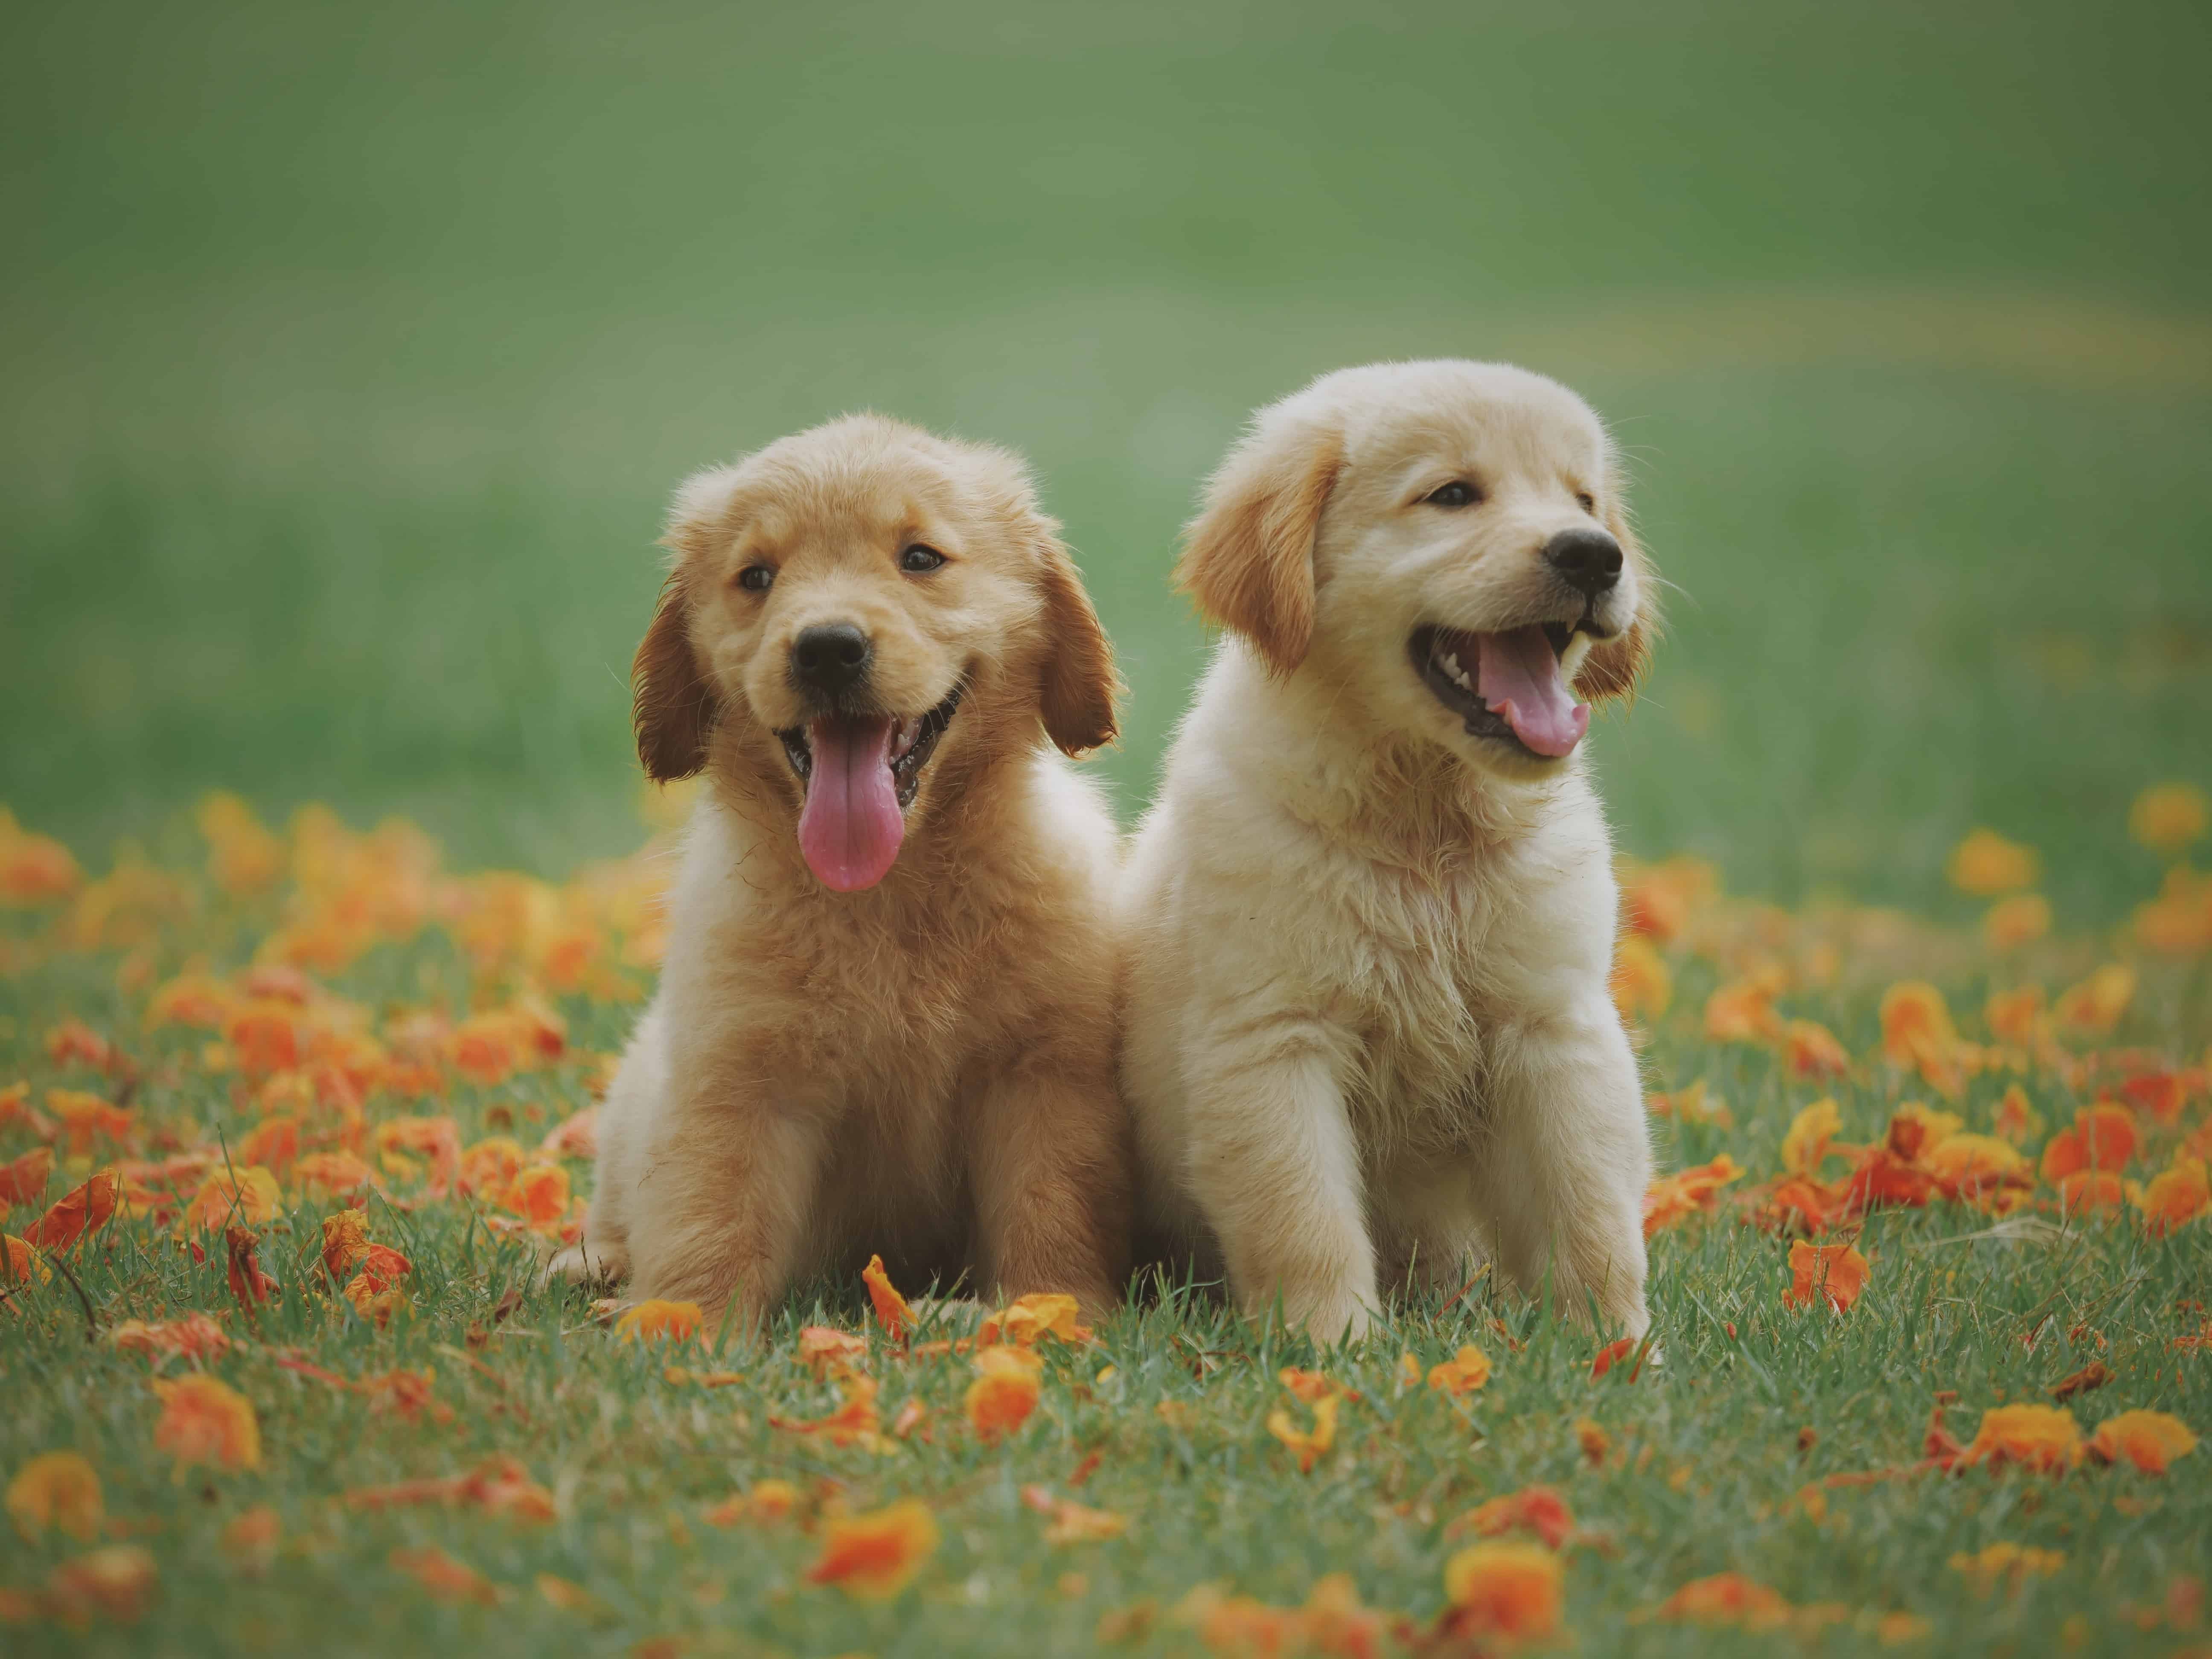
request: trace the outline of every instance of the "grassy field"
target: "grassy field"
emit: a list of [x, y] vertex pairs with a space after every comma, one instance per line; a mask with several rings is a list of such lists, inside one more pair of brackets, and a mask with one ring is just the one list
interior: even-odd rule
[[[1919, 1457], [1937, 1394], [1960, 1439], [2095, 1360], [2114, 1380], [2070, 1403], [2085, 1429], [2127, 1407], [2212, 1429], [2212, 1382], [2190, 1304], [2212, 1282], [2212, 1224], [2154, 1237], [2127, 1198], [2084, 1216], [2039, 1161], [2102, 1093], [2131, 1103], [2137, 1191], [2202, 1151], [2212, 1002], [2202, 947], [2160, 949], [2131, 920], [2172, 858], [2127, 832], [2139, 789], [2212, 782], [2212, 15], [2152, 1], [1856, 7], [12, 8], [0, 19], [0, 805], [73, 848], [92, 885], [0, 915], [0, 1087], [45, 1117], [58, 1155], [5, 1231], [117, 1164], [143, 1200], [0, 1321], [0, 1478], [73, 1448], [98, 1469], [109, 1542], [145, 1548], [159, 1576], [137, 1621], [79, 1631], [84, 1540], [27, 1526], [0, 1557], [10, 1652], [357, 1651], [465, 1642], [620, 1653], [662, 1636], [798, 1654], [1237, 1650], [1193, 1587], [1300, 1606], [1346, 1571], [1368, 1604], [1430, 1632], [1480, 1499], [1555, 1486], [1587, 1534], [1565, 1560], [1563, 1641], [1587, 1652], [2166, 1653], [2206, 1640], [2176, 1584], [2212, 1554], [2200, 1450], [2164, 1478], [2013, 1469], [1821, 1486]], [[1204, 1307], [1150, 1308], [1049, 1355], [1036, 1415], [992, 1447], [965, 1426], [966, 1357], [866, 1364], [890, 1424], [909, 1397], [927, 1408], [896, 1452], [826, 1447], [770, 1417], [826, 1411], [837, 1397], [793, 1353], [811, 1319], [863, 1328], [856, 1285], [820, 1286], [737, 1358], [617, 1342], [525, 1285], [542, 1241], [492, 1188], [428, 1200], [423, 1168], [386, 1167], [379, 1129], [447, 1117], [461, 1146], [510, 1135], [525, 1149], [587, 1102], [650, 974], [635, 882], [580, 884], [445, 873], [509, 868], [560, 883], [642, 836], [623, 684], [650, 608], [659, 504], [687, 469], [864, 404], [1022, 448], [1066, 524], [1132, 684], [1124, 745], [1098, 763], [1127, 816], [1141, 807], [1203, 636], [1166, 587], [1177, 525], [1246, 410], [1317, 372], [1382, 355], [1502, 356], [1561, 375], [1605, 411], [1632, 459], [1639, 521], [1676, 588], [1645, 697], [1592, 738], [1623, 846], [1707, 860], [1727, 893], [1652, 939], [1674, 981], [1664, 1014], [1645, 1009], [1654, 1090], [1705, 1081], [1731, 1121], [1655, 1119], [1669, 1167], [1725, 1155], [1747, 1172], [1657, 1236], [1661, 1366], [1589, 1376], [1595, 1342], [1480, 1287], [1322, 1357]], [[2012, 1084], [2040, 1125], [2019, 1129], [2037, 1182], [2003, 1218], [1943, 1198], [1837, 1221], [1873, 1261], [1848, 1312], [1784, 1309], [1784, 1134], [1825, 1093], [1843, 1140], [1881, 1144], [1893, 1113], [1919, 1098], [1995, 1128]], [[283, 1296], [249, 1313], [158, 1194], [295, 1115], [311, 1151], [352, 1147], [382, 1186], [377, 1239], [405, 1252], [407, 1311], [380, 1328], [312, 1270], [337, 1199], [284, 1165], [258, 1226]], [[312, 1042], [374, 1041], [360, 1123], [221, 1030], [148, 1023], [149, 1000], [204, 964], [226, 1026], [255, 955], [299, 957], [313, 976]], [[208, 1368], [253, 1403], [259, 1466], [173, 1474], [123, 1321], [214, 1315], [236, 1346]], [[281, 830], [295, 807], [332, 803], [351, 823], [402, 812], [445, 856], [372, 854], [308, 817], [252, 887], [218, 883], [191, 812], [210, 787], [238, 790]], [[903, 1596], [880, 1606], [808, 1583], [837, 1508], [923, 1498], [943, 1539]], [[2051, 933], [2001, 951], [1944, 874], [1964, 835], [1988, 824], [2040, 853]], [[348, 1506], [380, 1483], [466, 1474], [495, 1453], [526, 1464], [555, 1517]], [[2058, 995], [2107, 960], [2140, 981], [2111, 1027], [2000, 1041], [1984, 1003], [1997, 989]], [[1957, 1094], [1884, 1057], [1881, 999], [1892, 983], [1941, 988], [1968, 1053]], [[1715, 1036], [1708, 999], [1765, 970], [1779, 1014], [1827, 1027], [1850, 1057], [1840, 1076], [1799, 1076], [1781, 1038]], [[447, 1022], [543, 994], [567, 1027], [560, 1059], [504, 1073], [464, 1064]], [[1336, 1449], [1304, 1475], [1266, 1427], [1285, 1363], [1346, 1386]], [[1734, 1571], [1801, 1608], [1784, 1635], [1651, 1617], [1686, 1583]], [[435, 1546], [498, 1587], [495, 1605], [441, 1601], [392, 1553]], [[1950, 1559], [2012, 1540], [2064, 1558], [1985, 1597]], [[1047, 1543], [1032, 1483], [1127, 1521], [1125, 1536]], [[418, 1367], [453, 1416], [410, 1418], [351, 1382]], [[1456, 1401], [1403, 1383], [1478, 1341], [1495, 1367]], [[781, 1523], [703, 1517], [763, 1479], [805, 1494]], [[90, 1065], [49, 1035], [76, 1019], [128, 1057]], [[21, 1113], [0, 1116], [0, 1164], [51, 1143]], [[266, 1505], [277, 1537], [225, 1548], [237, 1517]], [[517, 917], [557, 917], [599, 978]], [[671, 1382], [668, 1364], [745, 1373], [730, 1387]], [[551, 1572], [592, 1598], [582, 1612], [532, 1587]], [[1612, 1449], [1592, 1461], [1575, 1425], [1599, 1424]]]
[[[2212, 1499], [2192, 1431], [2212, 1428], [2212, 1196], [2206, 1194], [2212, 887], [2177, 900], [2116, 945], [2066, 934], [1998, 945], [1896, 912], [1831, 906], [1793, 915], [1715, 895], [1688, 864], [1636, 872], [1623, 994], [1644, 1030], [1666, 1178], [1650, 1200], [1656, 1357], [1620, 1354], [1475, 1278], [1457, 1298], [1406, 1307], [1359, 1348], [1329, 1352], [1185, 1294], [1144, 1297], [1083, 1343], [1043, 1340], [1033, 1411], [1001, 1436], [970, 1416], [980, 1356], [885, 1337], [856, 1283], [806, 1286], [759, 1340], [627, 1341], [578, 1294], [536, 1289], [538, 1261], [580, 1224], [589, 1169], [571, 1116], [592, 1097], [650, 967], [654, 855], [562, 888], [437, 872], [404, 837], [355, 837], [311, 814], [289, 840], [219, 816], [205, 870], [137, 866], [21, 917], [3, 938], [14, 1021], [0, 1056], [0, 1171], [15, 1284], [0, 1310], [0, 1462], [20, 1532], [0, 1562], [0, 1617], [10, 1652], [578, 1651], [616, 1654], [1220, 1653], [1766, 1652], [1787, 1633], [1831, 1651], [2179, 1653], [2200, 1640]], [[842, 1530], [904, 1502], [927, 1516], [895, 1595], [862, 1597], [830, 1571]], [[2146, 1411], [2181, 1432], [2172, 1473], [2081, 1455], [2081, 1436]], [[1806, 1233], [1869, 1279], [1841, 1310], [1790, 1304]], [[70, 1194], [119, 1179], [120, 1215], [72, 1241]], [[98, 1510], [53, 1509], [41, 1457], [97, 1479]], [[1481, 1535], [1491, 1502], [1534, 1503], [1550, 1540]], [[2043, 1468], [2002, 1413], [2023, 1407], [2060, 1433]], [[806, 1325], [848, 1332], [851, 1353], [807, 1359]], [[2021, 850], [2000, 848], [1974, 886], [2018, 884]], [[169, 1352], [194, 1317], [221, 1335], [218, 1352]], [[1534, 1588], [1491, 1603], [1464, 1586], [1534, 1573]], [[1455, 1394], [1435, 1370], [1456, 1357], [1481, 1373]], [[804, 1426], [843, 1408], [848, 1444]], [[1310, 1469], [1293, 1452], [1336, 1413]], [[1291, 1366], [1334, 1400], [1294, 1401]], [[214, 1378], [213, 1404], [173, 1392]], [[19, 836], [0, 871], [33, 863]]]

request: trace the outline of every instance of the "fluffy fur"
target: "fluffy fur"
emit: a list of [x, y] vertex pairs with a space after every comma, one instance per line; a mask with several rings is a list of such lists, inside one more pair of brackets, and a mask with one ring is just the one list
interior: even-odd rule
[[[1015, 458], [872, 416], [825, 424], [690, 479], [678, 491], [666, 538], [675, 563], [634, 668], [638, 750], [656, 779], [706, 774], [673, 887], [662, 983], [613, 1080], [601, 1115], [597, 1186], [582, 1243], [554, 1265], [572, 1276], [629, 1276], [632, 1295], [697, 1301], [713, 1324], [732, 1303], [740, 1329], [757, 1321], [798, 1276], [854, 1269], [878, 1250], [905, 1283], [963, 1273], [991, 1294], [1073, 1291], [1093, 1313], [1114, 1305], [1127, 1273], [1128, 1126], [1116, 1091], [1109, 921], [1115, 831], [1097, 793], [1062, 759], [1114, 737], [1116, 686], [1109, 649], [1072, 562]], [[857, 623], [873, 642], [864, 697], [881, 714], [917, 717], [961, 688], [961, 700], [921, 774], [890, 873], [864, 891], [830, 891], [802, 858], [797, 831], [806, 787], [779, 732], [805, 729], [811, 707], [791, 658], [799, 630], [823, 623]], [[944, 556], [944, 566], [916, 574], [900, 561], [918, 543]], [[760, 566], [773, 573], [764, 591], [739, 579]]]
[[[1573, 640], [1559, 664], [1585, 701], [1626, 695], [1638, 674], [1653, 624], [1651, 575], [1626, 521], [1618, 462], [1595, 415], [1564, 386], [1507, 366], [1432, 361], [1334, 373], [1261, 414], [1212, 479], [1177, 574], [1204, 611], [1228, 629], [1172, 749], [1161, 794], [1136, 837], [1121, 890], [1125, 946], [1124, 1085], [1136, 1121], [1147, 1223], [1220, 1255], [1233, 1297], [1255, 1313], [1279, 1298], [1286, 1318], [1327, 1339], [1364, 1331], [1382, 1293], [1412, 1279], [1455, 1287], [1478, 1254], [1529, 1291], [1549, 1280], [1564, 1305], [1632, 1334], [1647, 1328], [1640, 1207], [1650, 1164], [1637, 1066], [1607, 988], [1618, 909], [1607, 830], [1578, 747], [1561, 760], [1467, 730], [1408, 657], [1424, 627], [1476, 631], [1578, 621], [1597, 638]], [[1559, 532], [1601, 527], [1617, 539], [1624, 562], [1615, 588], [1594, 603], [1563, 583], [1542, 550]], [[1437, 506], [1433, 492], [1456, 480], [1481, 491], [1472, 505]]]

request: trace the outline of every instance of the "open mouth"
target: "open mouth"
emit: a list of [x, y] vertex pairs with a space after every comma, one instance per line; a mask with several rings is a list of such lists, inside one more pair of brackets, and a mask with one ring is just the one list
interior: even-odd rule
[[963, 689], [958, 684], [943, 702], [918, 717], [834, 712], [777, 732], [790, 764], [805, 787], [805, 801], [798, 830], [802, 854], [818, 879], [836, 891], [853, 891], [873, 886], [890, 871], [903, 839], [905, 811], [915, 798], [921, 775], [961, 700]]
[[1409, 657], [1425, 685], [1447, 709], [1462, 719], [1469, 735], [1492, 740], [1538, 760], [1565, 758], [1589, 729], [1589, 709], [1574, 696], [1571, 682], [1597, 633], [1586, 618], [1579, 622], [1531, 623], [1507, 630], [1479, 633], [1427, 624], [1415, 629], [1407, 641]]

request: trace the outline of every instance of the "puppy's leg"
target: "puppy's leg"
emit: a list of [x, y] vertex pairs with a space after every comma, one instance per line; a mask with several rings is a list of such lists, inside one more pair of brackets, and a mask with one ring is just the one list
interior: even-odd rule
[[627, 1278], [630, 1269], [627, 1213], [635, 1175], [633, 1168], [634, 1141], [640, 1127], [632, 1117], [603, 1109], [592, 1195], [580, 1241], [556, 1254], [547, 1264], [544, 1274], [548, 1282], [559, 1279], [579, 1284], [611, 1284]]
[[618, 1281], [629, 1274], [629, 1213], [637, 1176], [638, 1152], [662, 1109], [666, 1086], [664, 1018], [656, 1002], [641, 1018], [599, 1108], [593, 1192], [580, 1242], [556, 1254], [547, 1265], [545, 1276], [583, 1283]]
[[813, 1212], [822, 1153], [822, 1127], [817, 1118], [751, 1102], [743, 1108], [695, 1096], [668, 1120], [655, 1145], [641, 1157], [629, 1222], [633, 1297], [696, 1302], [710, 1330], [720, 1327], [726, 1305], [734, 1310], [733, 1329], [747, 1334], [755, 1329], [787, 1285]]
[[1075, 1294], [1086, 1318], [1100, 1317], [1119, 1306], [1128, 1272], [1132, 1179], [1130, 1137], [1106, 1044], [1094, 1056], [1033, 1055], [985, 1087], [981, 1095], [970, 1161], [980, 1279], [999, 1296], [1011, 1297], [1036, 1291]]
[[1650, 1179], [1650, 1158], [1636, 1062], [1617, 1017], [1601, 993], [1593, 1002], [1498, 1032], [1486, 1101], [1492, 1137], [1478, 1166], [1480, 1194], [1505, 1273], [1526, 1292], [1538, 1291], [1548, 1269], [1555, 1297], [1576, 1319], [1587, 1322], [1592, 1298], [1601, 1325], [1640, 1338], [1648, 1328], [1641, 1200]]
[[1188, 1176], [1195, 1198], [1223, 1244], [1232, 1294], [1249, 1315], [1264, 1315], [1279, 1293], [1285, 1320], [1323, 1341], [1364, 1336], [1377, 1302], [1375, 1257], [1363, 1214], [1361, 1161], [1335, 1067], [1343, 1047], [1328, 1030], [1304, 1018], [1289, 1018], [1212, 1038], [1187, 1058], [1192, 1132]]

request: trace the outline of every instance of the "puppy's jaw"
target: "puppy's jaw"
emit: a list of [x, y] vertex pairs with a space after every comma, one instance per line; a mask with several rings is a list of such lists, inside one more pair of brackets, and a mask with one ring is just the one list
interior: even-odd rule
[[1433, 704], [1459, 726], [1448, 739], [1455, 749], [1507, 777], [1526, 779], [1547, 777], [1567, 764], [1588, 730], [1589, 709], [1574, 693], [1573, 677], [1595, 642], [1608, 635], [1588, 615], [1573, 622], [1528, 622], [1504, 629], [1462, 629], [1425, 622], [1407, 636], [1407, 659]]
[[964, 675], [945, 697], [919, 714], [883, 715], [872, 710], [829, 709], [800, 723], [773, 728], [792, 773], [800, 787], [801, 799], [812, 775], [814, 743], [810, 731], [819, 723], [827, 721], [890, 718], [892, 726], [886, 752], [898, 805], [903, 812], [913, 807], [922, 778], [967, 691]]

